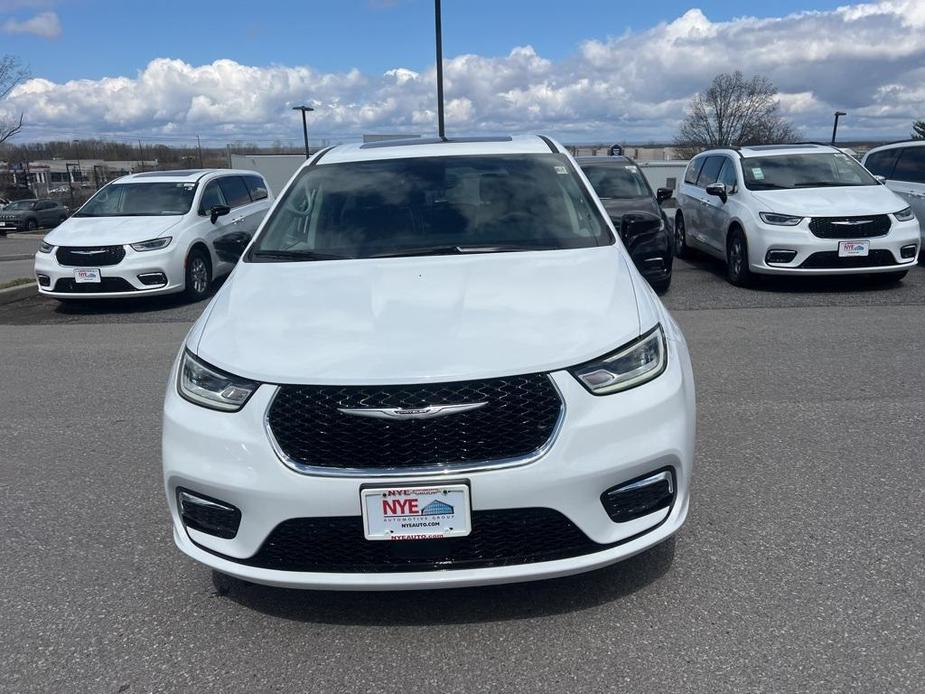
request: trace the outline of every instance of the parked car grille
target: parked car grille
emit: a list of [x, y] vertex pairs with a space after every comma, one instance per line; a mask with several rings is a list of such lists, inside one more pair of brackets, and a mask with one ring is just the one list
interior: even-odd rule
[[365, 539], [362, 518], [358, 516], [291, 519], [277, 525], [254, 556], [244, 559], [224, 557], [229, 560], [255, 567], [287, 571], [376, 573], [481, 568], [524, 564], [555, 560], [597, 552], [619, 544], [603, 545], [594, 542], [559, 511], [543, 508], [472, 511], [472, 532], [466, 537], [429, 540], [394, 541], [370, 541]]
[[116, 265], [122, 261], [125, 255], [125, 250], [123, 246], [115, 246], [85, 247], [61, 247], [57, 249], [56, 256], [59, 264], [64, 266], [87, 267], [95, 267]]
[[105, 293], [126, 292], [135, 291], [135, 289], [127, 280], [117, 277], [102, 277], [100, 283], [78, 283], [72, 278], [62, 278], [57, 280], [52, 291], [64, 293]]
[[824, 238], [853, 239], [875, 237], [886, 235], [892, 226], [889, 216], [884, 214], [859, 217], [827, 217], [813, 218], [809, 225], [811, 231], [816, 237]]
[[870, 251], [868, 256], [861, 256], [839, 257], [837, 251], [828, 251], [812, 253], [800, 266], [801, 268], [814, 269], [830, 269], [876, 267], [896, 265], [897, 263], [892, 253], [885, 249], [875, 249]]
[[[526, 456], [543, 447], [552, 437], [563, 408], [558, 392], [546, 374], [530, 374], [486, 380], [431, 384], [356, 387], [285, 385], [280, 387], [268, 413], [268, 423], [278, 446], [290, 462], [318, 468], [359, 469], [366, 471], [445, 469]], [[486, 403], [476, 409], [428, 419], [391, 420], [344, 414], [341, 409], [397, 408], [417, 409], [431, 406]]]

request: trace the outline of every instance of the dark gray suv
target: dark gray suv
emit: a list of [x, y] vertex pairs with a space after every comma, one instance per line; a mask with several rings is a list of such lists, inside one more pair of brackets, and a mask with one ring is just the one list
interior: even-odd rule
[[7, 231], [22, 230], [32, 230], [42, 227], [53, 227], [64, 221], [69, 216], [69, 210], [59, 202], [51, 199], [33, 199], [16, 201], [0, 209], [0, 235], [5, 235]]

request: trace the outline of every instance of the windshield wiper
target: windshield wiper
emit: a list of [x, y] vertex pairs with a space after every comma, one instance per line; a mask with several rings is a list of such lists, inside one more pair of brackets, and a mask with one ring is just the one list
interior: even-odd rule
[[801, 182], [793, 184], [795, 188], [825, 187], [849, 187], [857, 184], [846, 183], [826, 181], [809, 181], [807, 182]]
[[253, 253], [254, 258], [297, 261], [332, 260], [349, 259], [351, 256], [347, 256], [306, 250], [282, 250], [258, 250]]
[[434, 246], [391, 250], [372, 254], [365, 257], [374, 258], [403, 257], [433, 255], [450, 255], [507, 252], [521, 252], [543, 250], [550, 250], [558, 248], [557, 246], [539, 245], [493, 244], [476, 245]]

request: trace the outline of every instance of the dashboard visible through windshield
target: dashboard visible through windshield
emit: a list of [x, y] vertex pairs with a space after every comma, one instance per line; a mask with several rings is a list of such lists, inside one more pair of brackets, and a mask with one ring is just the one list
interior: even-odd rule
[[741, 160], [745, 185], [749, 190], [767, 190], [830, 187], [879, 185], [877, 180], [849, 155], [842, 153], [825, 152], [754, 157], [749, 157]]

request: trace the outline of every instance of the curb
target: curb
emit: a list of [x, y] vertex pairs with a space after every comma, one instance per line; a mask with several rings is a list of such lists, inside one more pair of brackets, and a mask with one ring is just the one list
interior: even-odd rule
[[6, 304], [28, 298], [38, 294], [35, 282], [16, 286], [5, 289], [0, 289], [0, 305]]
[[27, 260], [34, 257], [34, 254], [27, 254], [22, 254], [0, 255], [0, 262], [10, 261]]

